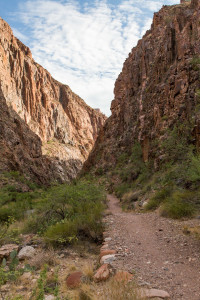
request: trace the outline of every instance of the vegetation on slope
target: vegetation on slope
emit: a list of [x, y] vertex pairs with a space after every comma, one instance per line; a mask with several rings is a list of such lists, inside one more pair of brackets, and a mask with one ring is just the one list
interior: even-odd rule
[[153, 152], [148, 162], [144, 164], [141, 145], [136, 141], [134, 145], [130, 151], [119, 154], [115, 168], [103, 177], [110, 182], [109, 188], [121, 199], [123, 207], [127, 209], [141, 208], [147, 210], [154, 210], [160, 207], [160, 215], [177, 219], [181, 218], [194, 216], [200, 209], [200, 190], [199, 186], [200, 180], [200, 156], [196, 149], [192, 139], [193, 137], [192, 133], [193, 123], [187, 122], [182, 124], [178, 124], [171, 129], [166, 130], [161, 141], [156, 140], [152, 141], [152, 149], [155, 143], [158, 151], [162, 152], [159, 163], [156, 167]]
[[101, 218], [104, 206], [105, 196], [101, 187], [85, 179], [75, 181], [71, 184], [55, 185], [46, 189], [37, 186], [24, 179], [18, 172], [12, 172], [1, 175], [1, 181], [3, 184], [0, 193], [0, 221], [1, 225], [0, 242], [6, 239], [16, 239], [20, 233], [34, 233], [44, 237], [47, 244], [57, 245], [62, 244], [69, 244], [80, 239], [91, 239], [95, 241], [101, 240], [102, 228]]

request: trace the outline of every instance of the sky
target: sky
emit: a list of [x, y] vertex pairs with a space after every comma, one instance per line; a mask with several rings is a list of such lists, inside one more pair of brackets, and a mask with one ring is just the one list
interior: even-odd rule
[[69, 85], [74, 92], [84, 99], [87, 104], [94, 108], [100, 108], [102, 112], [109, 116], [110, 114], [110, 105], [114, 97], [113, 93], [115, 81], [122, 69], [124, 62], [132, 48], [136, 46], [137, 42], [151, 26], [153, 13], [157, 11], [164, 5], [169, 5], [178, 4], [180, 0], [85, 0], [0, 0], [1, 11], [0, 16], [9, 23], [16, 37], [20, 39], [23, 43], [30, 47], [34, 60], [48, 70], [54, 78], [63, 83]]

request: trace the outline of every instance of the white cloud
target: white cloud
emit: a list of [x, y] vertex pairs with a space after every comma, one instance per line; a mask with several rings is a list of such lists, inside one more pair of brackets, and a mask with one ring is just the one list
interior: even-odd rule
[[[163, 0], [159, 1], [147, 0], [121, 0], [121, 3], [115, 6], [109, 5], [109, 1], [104, 0], [94, 1], [93, 6], [89, 5], [86, 1], [81, 8], [79, 2], [65, 0], [61, 1], [51, 0], [36, 0], [32, 1], [26, 1], [20, 8], [18, 14], [23, 23], [30, 28], [32, 36], [30, 38], [29, 43], [34, 57], [37, 62], [50, 71], [53, 76], [58, 80], [69, 85], [75, 93], [79, 94], [89, 105], [96, 108], [99, 107], [104, 113], [109, 114], [110, 103], [113, 98], [114, 83], [121, 70], [124, 61], [141, 36], [150, 28], [152, 17], [152, 12], [159, 9], [164, 4], [173, 4], [178, 3], [178, 0]], [[20, 38], [20, 33], [15, 30], [17, 36]]]

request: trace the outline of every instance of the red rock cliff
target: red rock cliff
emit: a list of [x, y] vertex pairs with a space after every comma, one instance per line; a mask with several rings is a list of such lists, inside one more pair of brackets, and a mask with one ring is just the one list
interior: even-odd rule
[[105, 170], [113, 167], [119, 154], [125, 152], [133, 146], [136, 141], [139, 141], [142, 146], [144, 161], [148, 161], [149, 157], [154, 157], [156, 165], [159, 163], [159, 158], [163, 153], [153, 145], [155, 140], [165, 140], [166, 128], [173, 128], [177, 121], [184, 123], [185, 120], [191, 120], [194, 124], [194, 137], [196, 144], [200, 145], [200, 140], [199, 135], [200, 131], [199, 120], [199, 114], [196, 109], [199, 99], [197, 95], [197, 91], [200, 87], [200, 4], [198, 0], [193, 1], [173, 6], [164, 6], [159, 12], [154, 14], [153, 23], [150, 29], [132, 50], [125, 62], [121, 73], [116, 81], [114, 91], [115, 97], [111, 105], [112, 116], [106, 121], [105, 126], [101, 132], [93, 150], [85, 167], [87, 169], [93, 165], [102, 166]]
[[[97, 137], [99, 129], [103, 125], [106, 118], [99, 112], [89, 107], [85, 103], [80, 97], [73, 93], [69, 87], [60, 83], [52, 78], [50, 74], [33, 60], [30, 49], [13, 36], [12, 30], [6, 22], [0, 18], [0, 88], [7, 105], [13, 109], [28, 126], [31, 131], [39, 136], [42, 143], [42, 154], [53, 158], [57, 157], [58, 161], [65, 161], [68, 169], [68, 161], [73, 161], [77, 163], [71, 165], [71, 177], [74, 177], [87, 157]], [[68, 176], [60, 165], [59, 169], [63, 180], [69, 179], [69, 170], [67, 170]]]

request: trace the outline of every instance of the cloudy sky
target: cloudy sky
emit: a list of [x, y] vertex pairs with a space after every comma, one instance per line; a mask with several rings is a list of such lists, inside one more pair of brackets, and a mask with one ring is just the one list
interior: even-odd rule
[[110, 115], [110, 103], [114, 97], [113, 94], [114, 83], [123, 66], [124, 61], [133, 47], [151, 25], [153, 12], [157, 11], [164, 5], [178, 4], [180, 0], [85, 0], [17, 0], [0, 0], [1, 13], [1, 17], [10, 24], [16, 36], [24, 43], [30, 47], [34, 59], [49, 71], [54, 78], [69, 85], [71, 89], [86, 101], [86, 103], [95, 108], [100, 108], [106, 115]]

